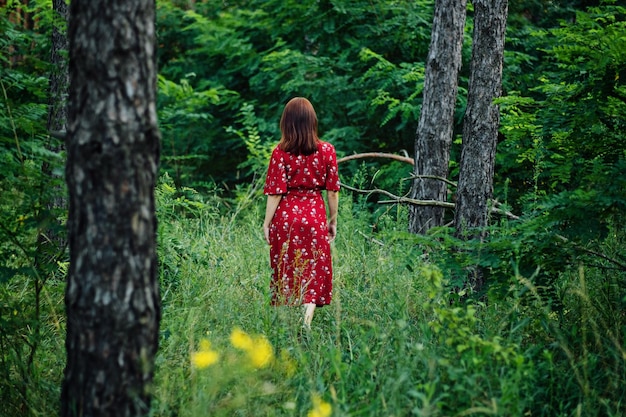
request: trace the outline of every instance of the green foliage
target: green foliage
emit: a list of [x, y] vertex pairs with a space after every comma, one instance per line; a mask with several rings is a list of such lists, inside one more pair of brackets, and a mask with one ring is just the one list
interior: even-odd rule
[[[537, 402], [542, 404], [541, 411], [546, 415], [565, 415], [567, 409], [574, 409], [581, 415], [620, 415], [623, 409], [623, 385], [619, 381], [623, 376], [626, 364], [623, 345], [618, 340], [624, 329], [624, 322], [617, 312], [624, 304], [623, 278], [625, 273], [606, 273], [607, 264], [602, 262], [588, 269], [583, 266], [564, 274], [557, 292], [564, 306], [564, 310], [557, 314], [549, 307], [550, 303], [542, 295], [541, 289], [532, 283], [533, 277], [526, 279], [518, 275], [516, 289], [521, 294], [519, 307], [514, 312], [516, 322], [525, 327], [526, 342], [536, 344], [537, 338], [544, 334], [541, 340], [550, 340], [554, 342], [531, 350], [537, 371], [551, 377], [539, 380], [535, 389]], [[610, 253], [617, 236], [624, 236], [621, 232], [606, 241], [602, 248]], [[536, 313], [523, 318], [531, 309]], [[561, 380], [559, 376], [567, 373], [567, 378]]]
[[277, 141], [273, 140], [267, 140], [279, 136], [277, 132], [267, 133], [262, 135], [260, 129], [269, 130], [269, 126], [261, 126], [257, 125], [262, 121], [256, 117], [254, 106], [246, 102], [240, 110], [240, 118], [237, 122], [241, 125], [243, 130], [239, 130], [231, 126], [227, 128], [227, 132], [236, 134], [244, 143], [248, 152], [246, 161], [240, 164], [238, 168], [245, 168], [248, 170], [243, 175], [261, 174], [265, 173], [267, 169], [267, 165]]
[[552, 137], [551, 150], [559, 152], [564, 159], [591, 159], [598, 156], [612, 163], [623, 154], [624, 147], [621, 135], [626, 108], [626, 73], [622, 74], [626, 57], [626, 8], [609, 6], [576, 13], [576, 24], [565, 24], [560, 28], [552, 30], [549, 37], [550, 44], [545, 52], [549, 59], [546, 74], [537, 90], [546, 96], [546, 101], [542, 115], [544, 130]]
[[196, 75], [188, 74], [178, 84], [159, 74], [158, 81], [158, 110], [159, 122], [162, 135], [162, 144], [165, 154], [162, 158], [162, 169], [173, 177], [177, 185], [193, 185], [197, 187], [204, 178], [197, 173], [208, 165], [220, 170], [226, 170], [228, 165], [232, 164], [231, 157], [226, 158], [228, 149], [219, 145], [211, 131], [211, 127], [216, 130], [214, 113], [233, 93], [220, 88], [209, 88], [199, 91], [192, 86], [190, 82]]
[[576, 12], [574, 21], [561, 21], [561, 27], [535, 31], [532, 42], [544, 55], [540, 68], [541, 74], [526, 93], [514, 92], [500, 100], [502, 111], [502, 132], [506, 139], [499, 144], [498, 165], [496, 179], [501, 195], [505, 184], [507, 197], [514, 208], [523, 210], [533, 217], [546, 219], [546, 226], [579, 242], [584, 243], [603, 238], [613, 217], [624, 214], [626, 195], [623, 186], [626, 150], [623, 134], [626, 117], [626, 76], [623, 72], [626, 62], [626, 8], [607, 5]]
[[63, 361], [63, 328], [62, 309], [63, 296], [62, 271], [58, 265], [66, 260], [63, 223], [66, 217], [66, 210], [58, 203], [64, 194], [62, 178], [64, 155], [55, 149], [60, 149], [60, 143], [46, 133], [47, 105], [47, 79], [44, 75], [46, 67], [43, 51], [47, 51], [48, 43], [45, 31], [27, 29], [16, 24], [15, 13], [30, 12], [42, 24], [50, 21], [52, 15], [45, 2], [30, 2], [27, 8], [18, 9], [16, 2], [10, 2], [0, 13], [0, 100], [0, 221], [0, 402], [6, 415], [34, 415], [36, 409], [45, 414], [56, 414]]
[[[441, 272], [428, 266], [421, 274], [426, 277], [430, 298], [425, 307], [431, 309], [433, 318], [427, 325], [441, 349], [436, 363], [439, 373], [438, 381], [441, 391], [440, 398], [453, 399], [455, 401], [442, 401], [444, 414], [458, 412], [457, 404], [467, 404], [471, 406], [466, 412], [491, 414], [522, 415], [533, 405], [533, 383], [536, 376], [532, 364], [525, 356], [524, 347], [519, 344], [519, 334], [514, 333], [504, 337], [499, 333], [497, 328], [491, 328], [478, 318], [479, 310], [488, 311], [483, 303], [460, 305], [451, 305], [447, 289]], [[498, 375], [497, 381], [492, 381], [492, 375]], [[455, 404], [450, 408], [450, 403]]]
[[[415, 121], [419, 111], [421, 75], [423, 71], [423, 60], [428, 49], [432, 16], [432, 1], [426, 0], [418, 2], [379, 2], [374, 6], [368, 1], [303, 2], [251, 1], [230, 3], [214, 2], [197, 3], [192, 9], [184, 10], [174, 2], [164, 1], [158, 4], [159, 41], [163, 47], [159, 53], [160, 71], [168, 79], [180, 79], [193, 72], [192, 89], [203, 91], [207, 85], [237, 93], [211, 111], [213, 118], [202, 123], [205, 135], [211, 137], [213, 155], [202, 165], [199, 160], [188, 161], [195, 171], [189, 181], [210, 176], [218, 182], [225, 181], [231, 186], [234, 179], [248, 180], [265, 172], [258, 155], [247, 154], [242, 138], [252, 138], [246, 130], [253, 124], [258, 130], [260, 143], [268, 144], [278, 140], [277, 127], [283, 105], [293, 96], [306, 96], [314, 102], [320, 121], [320, 132], [323, 138], [332, 142], [340, 153], [380, 150], [395, 152], [413, 147]], [[206, 155], [199, 145], [192, 144], [187, 153], [193, 155]], [[177, 142], [179, 135], [164, 134], [165, 142]], [[248, 106], [254, 106], [254, 119], [242, 113]], [[238, 177], [232, 174], [238, 166], [249, 170]], [[247, 155], [252, 159], [245, 164]]]
[[[419, 107], [413, 104], [422, 92], [423, 88], [424, 69], [423, 65], [417, 65], [401, 64], [399, 68], [380, 55], [364, 47], [360, 54], [360, 59], [364, 62], [374, 61], [375, 63], [361, 78], [366, 83], [372, 79], [376, 85], [382, 83], [376, 91], [376, 96], [370, 99], [372, 107], [382, 106], [387, 109], [388, 113], [380, 123], [382, 127], [399, 114], [402, 122], [396, 126], [396, 130], [402, 130], [406, 129], [407, 124], [419, 119]], [[400, 89], [399, 95], [402, 99], [391, 96], [390, 90], [394, 90]], [[415, 83], [415, 86], [408, 83]]]

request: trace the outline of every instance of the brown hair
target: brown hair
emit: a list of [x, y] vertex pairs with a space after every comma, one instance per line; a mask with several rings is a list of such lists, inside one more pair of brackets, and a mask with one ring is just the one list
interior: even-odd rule
[[305, 98], [297, 97], [290, 100], [285, 107], [280, 121], [281, 139], [278, 146], [284, 151], [295, 154], [309, 155], [317, 151], [317, 146], [319, 142], [317, 129], [318, 125], [317, 115], [310, 101]]

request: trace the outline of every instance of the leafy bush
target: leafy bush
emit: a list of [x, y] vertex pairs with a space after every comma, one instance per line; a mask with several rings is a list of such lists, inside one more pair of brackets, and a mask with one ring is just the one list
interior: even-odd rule
[[626, 8], [607, 4], [577, 12], [573, 21], [562, 21], [559, 28], [539, 30], [532, 34], [544, 57], [539, 68], [542, 74], [525, 93], [513, 91], [500, 101], [503, 110], [502, 131], [505, 138], [499, 145], [498, 163], [496, 183], [500, 185], [499, 195], [506, 195], [511, 205], [526, 212], [547, 214], [556, 229], [569, 238], [584, 242], [603, 238], [613, 216], [624, 214], [626, 196], [623, 185], [626, 150], [622, 136], [626, 114], [626, 87], [624, 83], [623, 68], [626, 61]]

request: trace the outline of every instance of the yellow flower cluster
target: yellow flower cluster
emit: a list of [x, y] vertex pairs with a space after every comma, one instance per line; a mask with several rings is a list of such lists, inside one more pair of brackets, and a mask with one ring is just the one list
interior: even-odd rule
[[261, 335], [252, 336], [238, 328], [234, 328], [230, 337], [231, 344], [236, 348], [245, 351], [251, 363], [255, 368], [264, 368], [271, 364], [274, 358], [274, 352], [272, 346], [265, 336]]
[[215, 351], [211, 349], [211, 345], [209, 341], [205, 339], [200, 341], [200, 346], [199, 351], [192, 353], [191, 357], [191, 361], [194, 366], [199, 369], [203, 369], [208, 367], [216, 363], [219, 358], [219, 354]]
[[317, 395], [313, 395], [312, 399], [313, 405], [313, 409], [308, 412], [307, 417], [330, 417], [332, 413], [332, 406], [328, 403], [324, 401]]

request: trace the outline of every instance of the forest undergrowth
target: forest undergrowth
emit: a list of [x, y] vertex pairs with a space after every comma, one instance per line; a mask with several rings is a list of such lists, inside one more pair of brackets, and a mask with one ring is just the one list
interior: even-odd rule
[[[606, 269], [564, 265], [553, 292], [541, 287], [540, 271], [523, 277], [509, 258], [511, 275], [506, 280], [494, 273], [491, 278], [499, 280], [485, 296], [459, 296], [453, 278], [455, 272], [452, 249], [438, 236], [418, 237], [405, 233], [405, 208], [388, 209], [374, 219], [361, 200], [354, 200], [347, 192], [341, 197], [338, 239], [333, 245], [334, 269], [334, 297], [331, 305], [317, 310], [311, 334], [302, 334], [299, 308], [269, 306], [269, 280], [268, 251], [260, 229], [265, 200], [254, 190], [242, 190], [232, 205], [239, 209], [222, 211], [224, 202], [218, 199], [193, 206], [193, 193], [167, 209], [163, 201], [174, 201], [161, 186], [160, 239], [163, 305], [162, 335], [156, 370], [154, 416], [449, 416], [490, 415], [513, 416], [622, 416], [626, 406], [623, 402], [626, 371], [624, 342], [623, 277]], [[607, 250], [622, 248], [617, 231], [606, 240]], [[372, 233], [372, 221], [378, 223], [378, 233]], [[182, 200], [187, 208], [180, 210]]]
[[[372, 214], [365, 200], [341, 193], [338, 237], [333, 245], [334, 269], [334, 297], [331, 305], [317, 310], [310, 333], [302, 332], [299, 307], [269, 307], [269, 260], [261, 228], [265, 200], [256, 187], [238, 189], [234, 198], [201, 195], [191, 189], [177, 189], [166, 179], [157, 188], [162, 309], [160, 344], [157, 356], [151, 416], [158, 417], [241, 416], [623, 416], [626, 408], [626, 351], [624, 347], [624, 274], [598, 264], [563, 265], [560, 275], [547, 287], [539, 269], [522, 275], [514, 254], [524, 250], [500, 250], [499, 265], [491, 258], [490, 291], [482, 295], [466, 294], [455, 283], [466, 259], [454, 251], [444, 230], [426, 237], [406, 233], [406, 207], [394, 207]], [[63, 270], [67, 265], [60, 264], [57, 278], [49, 280], [41, 294], [40, 321], [35, 335], [32, 320], [18, 320], [31, 314], [34, 306], [30, 281], [13, 280], [3, 286], [3, 352], [2, 415], [58, 415], [59, 389], [64, 365]], [[616, 257], [624, 246], [623, 231], [613, 230], [599, 249]], [[37, 350], [27, 348], [37, 342]], [[35, 352], [29, 363], [28, 352]]]

